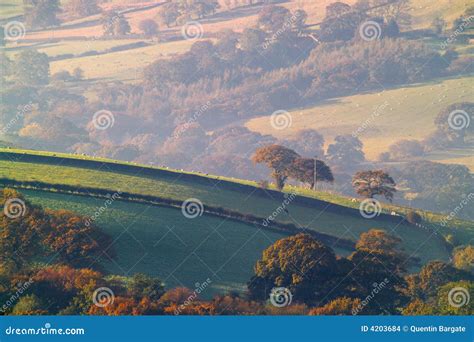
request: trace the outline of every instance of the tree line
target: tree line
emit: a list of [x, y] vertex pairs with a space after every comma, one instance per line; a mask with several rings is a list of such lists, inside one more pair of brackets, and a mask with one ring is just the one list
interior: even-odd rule
[[[280, 145], [269, 145], [257, 149], [252, 159], [256, 163], [263, 163], [272, 170], [271, 176], [274, 178], [277, 188], [282, 190], [288, 178], [304, 183], [309, 184], [312, 189], [317, 182], [333, 182], [334, 178], [330, 167], [324, 162], [315, 158], [303, 158], [297, 153], [291, 149]], [[396, 184], [392, 177], [383, 170], [370, 170], [357, 172], [352, 179], [352, 184], [356, 193], [367, 198], [372, 198], [377, 195], [381, 195], [391, 201], [396, 190]]]

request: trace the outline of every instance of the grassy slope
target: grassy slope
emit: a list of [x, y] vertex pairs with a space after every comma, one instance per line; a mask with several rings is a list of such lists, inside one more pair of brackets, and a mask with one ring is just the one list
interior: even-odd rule
[[[51, 63], [51, 72], [54, 73], [63, 70], [71, 71], [78, 67], [84, 70], [85, 78], [91, 79], [100, 78], [105, 78], [117, 80], [138, 80], [142, 78], [143, 68], [160, 58], [165, 58], [188, 51], [193, 42], [189, 41], [178, 41], [158, 44], [145, 47], [95, 56], [91, 56], [55, 61]], [[63, 53], [71, 53], [65, 46]], [[97, 47], [101, 46], [96, 40]], [[87, 50], [95, 50], [91, 48]], [[85, 41], [84, 44], [89, 44]]]
[[23, 14], [22, 5], [22, 0], [2, 0], [0, 4], [0, 19], [2, 19], [12, 17]]
[[438, 0], [434, 1], [430, 0], [411, 0], [411, 9], [410, 14], [412, 15], [413, 19], [412, 27], [417, 28], [430, 28], [432, 22], [434, 18], [439, 17], [443, 18], [447, 23], [449, 28], [450, 28], [455, 19], [459, 17], [468, 7], [473, 5], [472, 1], [466, 0]]
[[[364, 151], [369, 159], [375, 159], [379, 153], [386, 151], [391, 144], [401, 139], [422, 139], [435, 130], [433, 121], [441, 109], [455, 102], [472, 101], [472, 88], [474, 84], [474, 77], [464, 77], [459, 79], [452, 79], [426, 84], [407, 86], [375, 93], [361, 94], [331, 100], [314, 107], [291, 111], [292, 117], [292, 126], [286, 129], [278, 130], [272, 128], [269, 116], [251, 119], [245, 125], [251, 130], [266, 134], [270, 134], [280, 138], [288, 138], [294, 135], [299, 130], [309, 128], [318, 130], [323, 133], [328, 145], [337, 134], [351, 134], [355, 131], [365, 122], [369, 122], [368, 127], [358, 136], [364, 142]], [[432, 158], [438, 161], [452, 162], [451, 158], [474, 169], [474, 162], [471, 151], [454, 151], [440, 158], [436, 155]], [[381, 110], [377, 111], [378, 115], [372, 115], [379, 106]]]
[[[57, 184], [63, 184], [111, 189], [118, 189], [129, 192], [152, 195], [182, 200], [189, 198], [197, 198], [205, 204], [212, 206], [219, 206], [264, 217], [269, 215], [279, 207], [282, 203], [269, 197], [257, 196], [251, 188], [245, 191], [234, 191], [225, 186], [226, 180], [216, 177], [208, 177], [208, 183], [204, 182], [197, 183], [184, 179], [183, 174], [176, 172], [173, 177], [153, 176], [148, 176], [118, 173], [110, 171], [111, 166], [102, 166], [98, 164], [96, 170], [55, 165], [0, 161], [0, 177], [5, 177], [27, 181], [35, 180]], [[446, 259], [448, 255], [439, 239], [432, 235], [428, 231], [410, 226], [400, 221], [386, 220], [381, 217], [371, 220], [365, 219], [357, 215], [348, 216], [311, 207], [300, 205], [293, 202], [287, 207], [291, 215], [281, 214], [277, 217], [278, 221], [295, 223], [323, 233], [355, 240], [363, 232], [372, 228], [380, 228], [392, 231], [403, 239], [405, 249], [410, 253], [421, 258], [423, 262], [432, 259]], [[464, 242], [474, 237], [474, 225], [460, 221], [456, 221], [457, 229], [453, 232]], [[343, 204], [348, 203], [356, 207], [359, 203], [352, 203], [349, 199], [324, 193], [313, 193], [306, 189], [306, 194]], [[394, 209], [383, 203], [383, 209], [390, 210]], [[404, 208], [395, 208], [402, 212]], [[433, 218], [441, 219], [441, 215]], [[435, 226], [427, 222], [430, 227]], [[253, 184], [244, 181], [242, 183]]]
[[[150, 207], [145, 205], [116, 201], [97, 218], [97, 224], [114, 238], [112, 247], [117, 254], [113, 262], [104, 254], [96, 261], [112, 274], [129, 275], [139, 272], [157, 276], [164, 280], [167, 287], [185, 286], [193, 289], [196, 283], [202, 283], [208, 278], [212, 279], [211, 287], [204, 292], [204, 297], [211, 297], [215, 294], [235, 290], [240, 291], [251, 277], [254, 265], [265, 248], [284, 236], [283, 234], [255, 229], [255, 227], [232, 221], [224, 221], [219, 218], [203, 216], [188, 221], [177, 209]], [[78, 197], [34, 191], [21, 191], [34, 203], [54, 209], [69, 209], [84, 215], [93, 216], [99, 206], [104, 206], [104, 199]]]

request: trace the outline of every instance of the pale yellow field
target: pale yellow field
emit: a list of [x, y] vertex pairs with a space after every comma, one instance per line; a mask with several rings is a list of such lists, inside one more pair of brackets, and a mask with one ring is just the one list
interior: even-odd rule
[[[272, 127], [269, 116], [254, 118], [245, 123], [246, 127], [253, 131], [272, 135], [279, 138], [289, 138], [293, 136], [300, 130], [309, 128], [317, 130], [326, 138], [326, 144], [331, 143], [336, 135], [354, 133], [364, 142], [364, 150], [368, 159], [375, 159], [379, 153], [386, 151], [390, 145], [401, 139], [422, 139], [435, 130], [433, 121], [441, 109], [453, 103], [465, 101], [474, 101], [474, 77], [447, 80], [434, 84], [425, 84], [390, 90], [379, 93], [371, 93], [339, 98], [332, 100], [314, 107], [291, 111], [292, 124], [289, 128], [277, 130]], [[440, 160], [452, 162], [452, 158], [474, 168], [474, 163], [472, 155], [460, 156], [454, 153], [448, 156], [444, 155]]]
[[118, 80], [135, 80], [142, 77], [143, 68], [160, 58], [165, 58], [175, 54], [180, 54], [189, 50], [194, 41], [178, 41], [173, 42], [158, 44], [146, 47], [111, 53], [95, 56], [91, 56], [55, 61], [51, 63], [51, 72], [55, 73], [62, 70], [66, 70], [71, 72], [77, 67], [83, 68], [85, 78], [91, 79], [102, 78]]
[[410, 14], [412, 15], [413, 19], [412, 27], [417, 28], [429, 28], [434, 18], [439, 17], [443, 18], [448, 24], [448, 28], [450, 28], [455, 19], [459, 17], [469, 7], [474, 5], [474, 1], [470, 0], [435, 0], [437, 1], [429, 0], [411, 0], [411, 9]]
[[77, 55], [89, 51], [94, 50], [100, 52], [104, 51], [107, 49], [114, 47], [128, 44], [141, 41], [147, 42], [149, 40], [143, 39], [125, 39], [103, 40], [94, 40], [67, 40], [41, 45], [37, 50], [46, 54], [51, 57], [63, 54], [72, 54]]

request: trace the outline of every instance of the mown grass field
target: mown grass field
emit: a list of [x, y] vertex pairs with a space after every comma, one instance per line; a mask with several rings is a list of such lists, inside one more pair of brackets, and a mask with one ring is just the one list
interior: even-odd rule
[[4, 19], [17, 16], [23, 14], [23, 0], [2, 0], [0, 3], [0, 19]]
[[[21, 181], [39, 181], [55, 184], [63, 184], [113, 190], [157, 196], [184, 201], [189, 198], [197, 198], [205, 205], [222, 207], [245, 213], [253, 214], [260, 217], [271, 215], [282, 203], [272, 197], [271, 193], [265, 196], [255, 194], [256, 190], [253, 186], [240, 191], [235, 191], [226, 186], [229, 181], [218, 177], [202, 177], [205, 181], [196, 183], [186, 178], [184, 173], [175, 172], [165, 177], [159, 174], [155, 176], [119, 173], [112, 170], [113, 166], [104, 166], [98, 163], [96, 169], [90, 169], [58, 165], [7, 161], [3, 159], [0, 163], [0, 176]], [[420, 259], [422, 263], [435, 259], [447, 259], [449, 254], [441, 240], [441, 234], [452, 233], [462, 241], [468, 241], [474, 237], [474, 224], [456, 220], [455, 229], [441, 229], [439, 235], [432, 234], [430, 230], [408, 225], [402, 218], [390, 220], [385, 219], [381, 216], [373, 219], [365, 219], [356, 213], [348, 215], [325, 209], [332, 204], [328, 201], [326, 208], [308, 206], [293, 202], [288, 205], [289, 214], [282, 213], [276, 217], [277, 222], [289, 223], [338, 237], [355, 241], [361, 233], [372, 228], [384, 229], [401, 237], [403, 241], [403, 246], [407, 253]], [[326, 193], [313, 192], [309, 190], [301, 190], [301, 194], [335, 202], [342, 205], [350, 202], [350, 206], [357, 207], [359, 203], [353, 203], [350, 199]], [[407, 209], [382, 204], [384, 211], [396, 209], [402, 212]], [[252, 184], [251, 182], [232, 180], [236, 184]], [[430, 222], [426, 222], [426, 226], [433, 228], [441, 228]], [[432, 215], [427, 218], [440, 220], [442, 215]]]
[[[111, 274], [131, 276], [136, 273], [144, 273], [160, 277], [168, 288], [183, 286], [193, 289], [196, 283], [203, 283], [208, 278], [212, 280], [211, 286], [203, 294], [203, 298], [211, 298], [214, 294], [232, 291], [242, 291], [253, 274], [253, 267], [264, 249], [285, 235], [273, 232], [260, 230], [245, 224], [204, 215], [193, 219], [186, 219], [178, 209], [150, 207], [146, 205], [116, 201], [98, 217], [96, 223], [115, 240], [111, 247], [117, 254], [112, 261], [105, 253], [96, 261]], [[54, 209], [67, 209], [88, 216], [93, 216], [98, 207], [104, 206], [104, 199], [79, 197], [36, 191], [22, 190], [26, 197], [35, 204]]]
[[[401, 139], [415, 139], [422, 140], [435, 130], [434, 121], [440, 110], [455, 102], [473, 101], [472, 90], [474, 86], [474, 76], [436, 81], [425, 84], [406, 86], [400, 88], [383, 90], [379, 92], [361, 94], [340, 98], [332, 99], [310, 108], [304, 108], [290, 111], [292, 122], [291, 126], [285, 129], [277, 130], [271, 126], [270, 116], [265, 116], [252, 119], [245, 123], [246, 127], [253, 131], [272, 135], [279, 138], [290, 138], [303, 129], [315, 129], [323, 134], [327, 145], [332, 142], [336, 135], [356, 133], [364, 144], [364, 151], [368, 159], [376, 159], [379, 154], [388, 150], [388, 146]], [[451, 163], [453, 158], [458, 163], [464, 164], [474, 170], [474, 160], [472, 150], [460, 155], [458, 150], [444, 155], [441, 159], [434, 156], [434, 160]], [[367, 122], [366, 128], [358, 134], [357, 129]]]
[[[116, 52], [99, 55], [74, 58], [51, 62], [51, 72], [53, 73], [64, 70], [72, 72], [76, 68], [81, 68], [84, 72], [84, 78], [89, 79], [131, 80], [141, 80], [143, 76], [143, 68], [161, 58], [168, 58], [176, 54], [180, 54], [189, 50], [193, 42], [191, 41], [177, 41], [158, 44]], [[67, 46], [57, 47], [53, 53], [57, 53], [59, 49], [64, 53], [70, 53], [76, 47], [69, 48], [67, 47], [79, 43], [77, 42], [68, 42]], [[96, 48], [100, 48], [100, 43], [96, 42]], [[84, 40], [83, 44], [85, 46], [90, 43]], [[87, 50], [95, 50], [92, 47]], [[118, 45], [122, 45], [115, 41]], [[44, 52], [50, 53], [48, 50]]]

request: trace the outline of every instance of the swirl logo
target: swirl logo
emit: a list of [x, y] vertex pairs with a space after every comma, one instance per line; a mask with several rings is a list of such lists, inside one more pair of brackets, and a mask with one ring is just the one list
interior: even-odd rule
[[4, 34], [5, 40], [14, 41], [14, 42], [24, 38], [26, 33], [26, 31], [25, 27], [23, 23], [18, 21], [9, 21], [4, 27]]
[[204, 30], [202, 26], [199, 22], [195, 21], [188, 21], [190, 22], [186, 22], [186, 24], [182, 26], [181, 32], [183, 37], [187, 40], [197, 40], [202, 38], [204, 33]]
[[199, 216], [202, 216], [204, 209], [203, 203], [198, 199], [194, 198], [190, 198], [183, 202], [181, 209], [182, 213], [185, 217], [189, 219], [193, 219]]
[[371, 219], [375, 217], [380, 215], [382, 209], [379, 201], [375, 199], [365, 199], [360, 203], [359, 210], [362, 217], [369, 219]]
[[466, 111], [462, 110], [454, 110], [449, 114], [448, 121], [449, 127], [455, 130], [461, 130], [466, 128], [469, 127], [470, 123], [470, 117], [468, 113]]
[[380, 24], [374, 21], [365, 21], [359, 28], [359, 34], [362, 39], [366, 41], [371, 41], [379, 39], [381, 37], [382, 31]]
[[470, 300], [470, 295], [467, 289], [462, 287], [454, 287], [449, 291], [448, 296], [448, 301], [450, 305], [456, 308], [459, 308], [463, 306], [468, 304]]
[[292, 123], [292, 117], [290, 113], [286, 111], [282, 110], [279, 110], [274, 112], [271, 116], [270, 121], [271, 121], [271, 125], [274, 129], [281, 130], [291, 127]]
[[105, 307], [113, 303], [115, 297], [113, 292], [110, 288], [106, 287], [100, 287], [95, 290], [92, 297], [93, 302], [96, 306], [101, 307]]
[[105, 130], [113, 126], [115, 121], [115, 119], [113, 113], [107, 110], [100, 110], [93, 115], [93, 124], [96, 129], [101, 130]]
[[273, 306], [281, 308], [290, 305], [292, 301], [292, 294], [290, 290], [284, 287], [279, 287], [277, 288], [273, 288], [270, 294], [270, 301]]
[[26, 211], [26, 206], [24, 201], [18, 198], [11, 198], [7, 200], [6, 199], [4, 206], [4, 213], [7, 217], [11, 219], [15, 219], [25, 215]]

